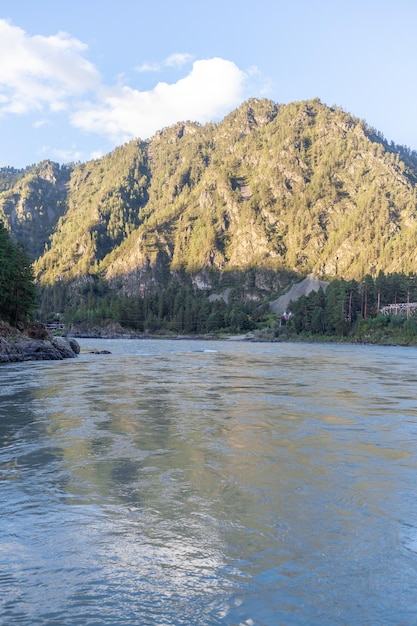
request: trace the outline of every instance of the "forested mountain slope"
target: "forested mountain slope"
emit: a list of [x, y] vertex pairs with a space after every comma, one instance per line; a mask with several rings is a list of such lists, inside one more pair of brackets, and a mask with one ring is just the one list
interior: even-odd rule
[[18, 170], [11, 168], [0, 168], [0, 219], [16, 241], [23, 244], [33, 260], [43, 255], [51, 234], [55, 230], [59, 218], [66, 212], [68, 196], [67, 186], [72, 168], [68, 166], [61, 167], [57, 164], [49, 161], [45, 161], [39, 164], [31, 166], [23, 170]]
[[[218, 124], [199, 125], [188, 121], [160, 131], [149, 142], [132, 141], [99, 160], [63, 168], [47, 162], [19, 176], [9, 175], [0, 194], [0, 217], [16, 238], [28, 245], [39, 282], [45, 286], [99, 275], [125, 293], [137, 293], [142, 285], [187, 273], [206, 284], [210, 277], [230, 271], [287, 270], [329, 278], [336, 276], [359, 279], [369, 273], [417, 270], [417, 159], [415, 153], [389, 143], [366, 123], [337, 108], [330, 108], [316, 100], [279, 105], [267, 100], [249, 100]], [[47, 235], [52, 234], [46, 250], [43, 254]]]

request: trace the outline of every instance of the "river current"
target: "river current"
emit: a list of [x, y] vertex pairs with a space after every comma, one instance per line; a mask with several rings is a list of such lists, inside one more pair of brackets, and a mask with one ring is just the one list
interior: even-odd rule
[[[417, 348], [184, 340], [82, 340], [79, 358], [60, 362], [20, 363], [0, 366], [0, 624], [34, 626], [171, 626], [384, 625], [417, 625]], [[93, 354], [89, 351], [107, 349], [112, 354]]]

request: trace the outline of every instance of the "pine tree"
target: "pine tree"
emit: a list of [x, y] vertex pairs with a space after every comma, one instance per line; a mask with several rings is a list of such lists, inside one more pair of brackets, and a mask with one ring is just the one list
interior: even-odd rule
[[9, 236], [8, 232], [0, 221], [0, 316], [4, 314], [5, 310], [8, 308], [12, 296], [13, 282], [13, 265], [15, 250], [15, 248]]
[[30, 317], [33, 311], [36, 300], [36, 292], [32, 267], [29, 258], [21, 244], [14, 244], [11, 240], [8, 232], [0, 221], [0, 316], [13, 324]]
[[15, 325], [21, 319], [30, 317], [34, 308], [36, 300], [36, 289], [34, 283], [33, 269], [28, 256], [25, 250], [21, 244], [17, 244], [15, 248], [15, 263], [13, 283], [11, 306], [10, 310], [11, 314], [11, 319]]

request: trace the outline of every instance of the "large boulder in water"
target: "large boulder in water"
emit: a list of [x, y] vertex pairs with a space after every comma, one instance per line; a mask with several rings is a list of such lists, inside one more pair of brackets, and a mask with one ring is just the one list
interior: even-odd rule
[[34, 360], [60, 360], [68, 358], [75, 358], [80, 351], [79, 343], [72, 339], [71, 341], [62, 337], [51, 337], [47, 339], [23, 339], [19, 337], [12, 341], [0, 336], [0, 363], [4, 363]]
[[70, 346], [74, 353], [78, 355], [80, 352], [80, 346], [76, 340], [72, 338], [67, 338], [67, 340]]
[[[50, 341], [53, 347], [58, 350], [58, 351], [62, 356], [62, 358], [73, 358], [80, 352], [78, 343], [74, 340], [71, 341], [65, 338], [61, 337], [52, 337]], [[78, 352], [76, 352], [76, 345], [78, 348]]]

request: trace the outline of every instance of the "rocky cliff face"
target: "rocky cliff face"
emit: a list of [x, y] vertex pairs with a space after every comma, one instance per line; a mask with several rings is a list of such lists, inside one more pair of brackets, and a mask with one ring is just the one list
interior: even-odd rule
[[6, 363], [37, 360], [62, 360], [68, 358], [75, 358], [80, 350], [78, 343], [72, 339], [66, 339], [59, 337], [52, 337], [42, 340], [30, 339], [26, 337], [14, 337], [12, 341], [4, 337], [0, 336], [0, 363]]
[[61, 167], [57, 164], [49, 161], [45, 161], [13, 177], [15, 181], [11, 186], [5, 184], [7, 178], [7, 168], [0, 172], [0, 183], [3, 179], [3, 187], [9, 187], [0, 193], [0, 219], [9, 230], [15, 240], [23, 244], [33, 260], [39, 257], [44, 253], [51, 234], [55, 229], [59, 219], [65, 212], [67, 208], [68, 192], [67, 187], [71, 172], [71, 167]]

